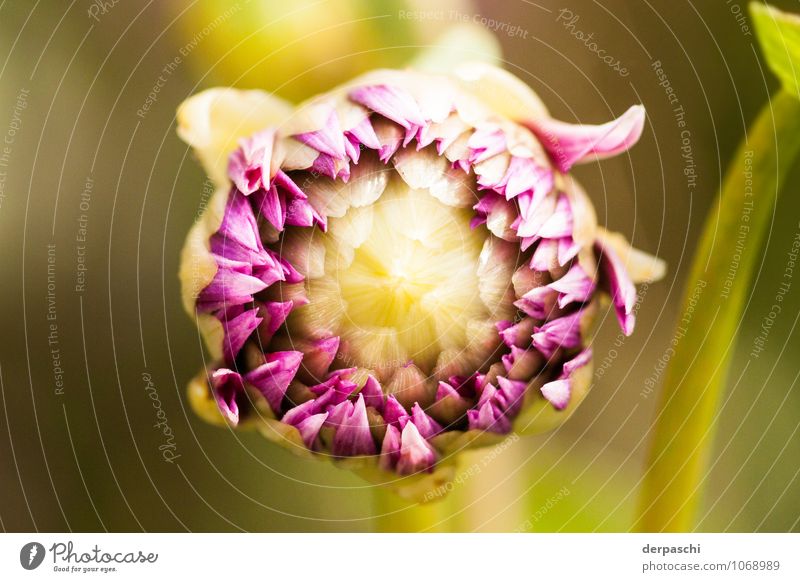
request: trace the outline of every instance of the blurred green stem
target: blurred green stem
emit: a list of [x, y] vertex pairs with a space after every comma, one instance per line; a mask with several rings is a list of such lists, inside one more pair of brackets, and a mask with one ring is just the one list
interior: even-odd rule
[[[709, 213], [685, 290], [681, 317], [691, 313], [691, 321], [685, 325], [679, 322], [670, 348], [674, 349], [666, 372], [641, 500], [641, 517], [636, 525], [643, 531], [685, 531], [693, 528], [695, 515], [713, 441], [714, 427], [731, 360], [735, 350], [735, 338], [752, 289], [750, 283], [763, 255], [763, 241], [770, 227], [776, 199], [800, 149], [800, 99], [782, 89], [762, 110], [731, 163], [721, 189], [716, 211]], [[737, 268], [734, 257], [741, 253]], [[745, 174], [752, 164], [751, 176]]]
[[385, 487], [375, 487], [374, 492], [374, 508], [373, 506], [375, 531], [386, 533], [446, 532], [445, 500], [424, 504], [406, 501]]

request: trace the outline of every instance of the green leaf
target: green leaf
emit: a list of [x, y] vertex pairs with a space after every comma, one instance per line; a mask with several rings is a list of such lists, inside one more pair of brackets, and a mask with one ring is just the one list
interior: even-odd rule
[[765, 58], [770, 68], [780, 80], [786, 90], [796, 96], [800, 97], [800, 16], [784, 12], [765, 4], [753, 2], [750, 6], [753, 23]]
[[783, 89], [763, 108], [728, 169], [716, 207], [708, 216], [687, 284], [680, 319], [670, 347], [672, 351], [658, 408], [648, 467], [641, 498], [641, 516], [635, 527], [645, 531], [686, 531], [692, 529], [713, 442], [714, 429], [743, 313], [752, 293], [751, 280], [762, 259], [764, 238], [771, 225], [776, 199], [800, 151], [800, 101], [795, 93]]

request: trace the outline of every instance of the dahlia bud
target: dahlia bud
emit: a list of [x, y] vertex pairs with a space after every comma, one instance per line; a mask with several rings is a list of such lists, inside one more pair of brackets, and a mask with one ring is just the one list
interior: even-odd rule
[[[186, 307], [197, 316], [214, 365], [192, 384], [191, 401], [206, 419], [213, 401], [228, 425], [256, 425], [263, 433], [300, 453], [333, 460], [415, 499], [452, 477], [455, 454], [465, 448], [493, 444], [511, 432], [545, 431], [566, 419], [585, 396], [592, 374], [591, 328], [604, 297], [609, 297], [625, 335], [634, 329], [635, 282], [662, 277], [664, 265], [597, 226], [593, 206], [579, 184], [566, 173], [574, 164], [622, 152], [637, 142], [643, 128], [644, 110], [638, 105], [604, 126], [572, 125], [552, 120], [536, 95], [512, 75], [487, 64], [462, 65], [449, 75], [386, 70], [369, 73], [288, 113], [288, 106], [262, 93], [213, 88], [187, 100], [178, 111], [179, 133], [194, 149], [219, 187], [206, 212], [189, 235], [181, 270]], [[237, 134], [241, 137], [232, 152], [228, 145]]]

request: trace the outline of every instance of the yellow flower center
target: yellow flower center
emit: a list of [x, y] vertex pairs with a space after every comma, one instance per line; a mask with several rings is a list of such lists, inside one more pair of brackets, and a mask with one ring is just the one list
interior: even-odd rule
[[[337, 217], [328, 218], [328, 233], [305, 231], [294, 240], [288, 238], [287, 247], [304, 246], [300, 269], [306, 277], [305, 286], [308, 304], [296, 310], [288, 322], [290, 334], [340, 337], [339, 366], [365, 368], [383, 377], [411, 362], [427, 375], [445, 368], [449, 362], [463, 360], [465, 370], [480, 363], [474, 356], [485, 356], [488, 335], [497, 335], [493, 327], [496, 304], [504, 286], [508, 287], [513, 264], [504, 270], [508, 275], [488, 284], [489, 288], [500, 287], [501, 291], [487, 294], [487, 282], [481, 280], [482, 251], [489, 235], [483, 226], [472, 230], [469, 224], [474, 212], [463, 203], [460, 207], [444, 204], [426, 188], [413, 189], [394, 171], [386, 168], [377, 196], [370, 196], [362, 206], [350, 206]], [[338, 190], [338, 196], [348, 196], [348, 188], [359, 188], [357, 182]]]

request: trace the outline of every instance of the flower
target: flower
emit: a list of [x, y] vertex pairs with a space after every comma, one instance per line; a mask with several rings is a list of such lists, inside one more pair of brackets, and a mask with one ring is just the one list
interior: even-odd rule
[[190, 400], [204, 419], [257, 429], [301, 454], [329, 458], [414, 499], [452, 478], [455, 453], [465, 448], [494, 443], [512, 431], [537, 432], [562, 423], [586, 395], [591, 378], [592, 324], [604, 299], [609, 296], [625, 335], [634, 331], [636, 282], [661, 278], [664, 263], [630, 247], [623, 237], [598, 227], [592, 204], [579, 184], [567, 173], [573, 165], [622, 152], [635, 143], [643, 130], [644, 108], [635, 105], [614, 121], [601, 125], [571, 125], [551, 119], [538, 97], [517, 78], [489, 64], [460, 65], [446, 75], [411, 69], [374, 71], [293, 109], [266, 94], [214, 88], [188, 99], [178, 111], [179, 133], [193, 147], [218, 187], [206, 211], [187, 237], [181, 270], [186, 308], [196, 315], [214, 363], [191, 383]]

